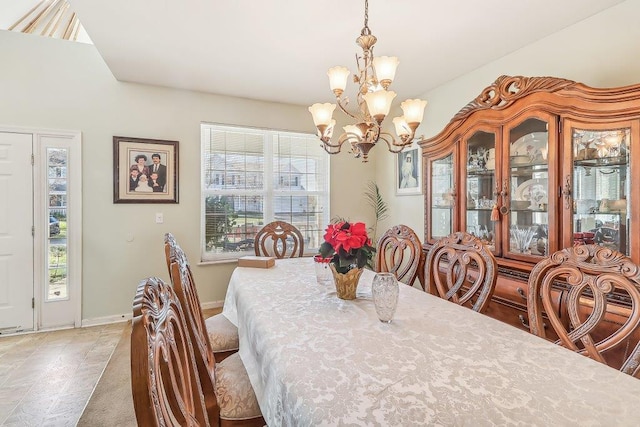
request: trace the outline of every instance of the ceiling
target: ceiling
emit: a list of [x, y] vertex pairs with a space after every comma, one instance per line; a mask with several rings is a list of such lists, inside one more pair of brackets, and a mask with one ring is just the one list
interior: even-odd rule
[[[355, 72], [355, 55], [361, 49], [354, 43], [364, 24], [364, 0], [328, 0], [316, 1], [272, 0], [186, 0], [178, 1], [144, 0], [114, 0], [99, 2], [91, 0], [69, 0], [99, 52], [117, 79], [127, 81], [263, 100], [306, 105], [333, 100], [325, 70], [334, 65], [343, 65]], [[418, 96], [435, 87], [623, 1], [619, 0], [464, 0], [454, 1], [412, 0], [369, 0], [369, 27], [378, 40], [374, 50], [375, 55], [399, 56], [400, 64], [392, 87], [398, 94], [397, 100]], [[348, 84], [346, 94], [355, 97], [355, 85]]]

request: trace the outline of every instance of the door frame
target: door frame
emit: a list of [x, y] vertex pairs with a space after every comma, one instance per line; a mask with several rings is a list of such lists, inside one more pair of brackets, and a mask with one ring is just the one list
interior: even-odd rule
[[[31, 134], [33, 139], [33, 159], [32, 163], [33, 179], [33, 225], [34, 229], [33, 238], [33, 270], [34, 274], [33, 295], [34, 301], [33, 320], [33, 332], [44, 329], [56, 329], [68, 327], [80, 327], [82, 323], [82, 181], [82, 136], [81, 131], [9, 126], [0, 124], [0, 132]], [[44, 294], [46, 287], [47, 273], [46, 275], [47, 243], [49, 226], [48, 217], [45, 211], [48, 207], [46, 198], [48, 185], [46, 169], [46, 148], [55, 146], [42, 140], [47, 137], [59, 138], [65, 141], [63, 148], [69, 148], [69, 165], [73, 165], [68, 171], [67, 216], [73, 218], [71, 228], [67, 230], [67, 246], [70, 261], [67, 266], [67, 272], [69, 280], [69, 294], [73, 296], [73, 324], [43, 327], [42, 322], [42, 313], [45, 302]]]

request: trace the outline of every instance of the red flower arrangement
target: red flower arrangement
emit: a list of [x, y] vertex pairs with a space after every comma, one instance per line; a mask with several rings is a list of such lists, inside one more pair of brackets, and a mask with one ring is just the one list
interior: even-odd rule
[[319, 249], [320, 254], [324, 258], [331, 258], [335, 268], [338, 273], [347, 273], [354, 265], [360, 268], [367, 266], [372, 269], [371, 262], [375, 249], [372, 245], [371, 240], [368, 236], [365, 223], [359, 222], [351, 223], [347, 222], [336, 222], [338, 223], [328, 225], [325, 231], [324, 240]]

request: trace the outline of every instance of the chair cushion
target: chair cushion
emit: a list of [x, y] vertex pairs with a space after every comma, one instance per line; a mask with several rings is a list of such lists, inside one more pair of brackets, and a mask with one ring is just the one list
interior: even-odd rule
[[239, 350], [239, 340], [237, 327], [232, 323], [221, 313], [205, 319], [205, 324], [209, 338], [213, 353]]
[[250, 419], [262, 416], [256, 397], [245, 368], [239, 354], [235, 353], [215, 365], [215, 389], [218, 402], [220, 409], [220, 418], [230, 420]]

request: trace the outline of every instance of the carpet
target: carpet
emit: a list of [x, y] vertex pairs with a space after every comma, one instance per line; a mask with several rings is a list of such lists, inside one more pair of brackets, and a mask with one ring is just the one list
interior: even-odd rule
[[130, 344], [131, 328], [130, 321], [125, 328], [118, 344], [115, 349], [78, 422], [77, 426], [93, 427], [98, 426], [128, 427], [137, 425], [134, 411], [131, 387]]
[[[137, 425], [133, 403], [131, 387], [131, 367], [130, 362], [131, 342], [131, 323], [128, 322], [118, 343], [79, 420], [77, 426], [86, 427], [106, 426], [113, 427], [133, 427]], [[204, 309], [203, 314], [205, 318], [221, 312], [222, 308]]]

